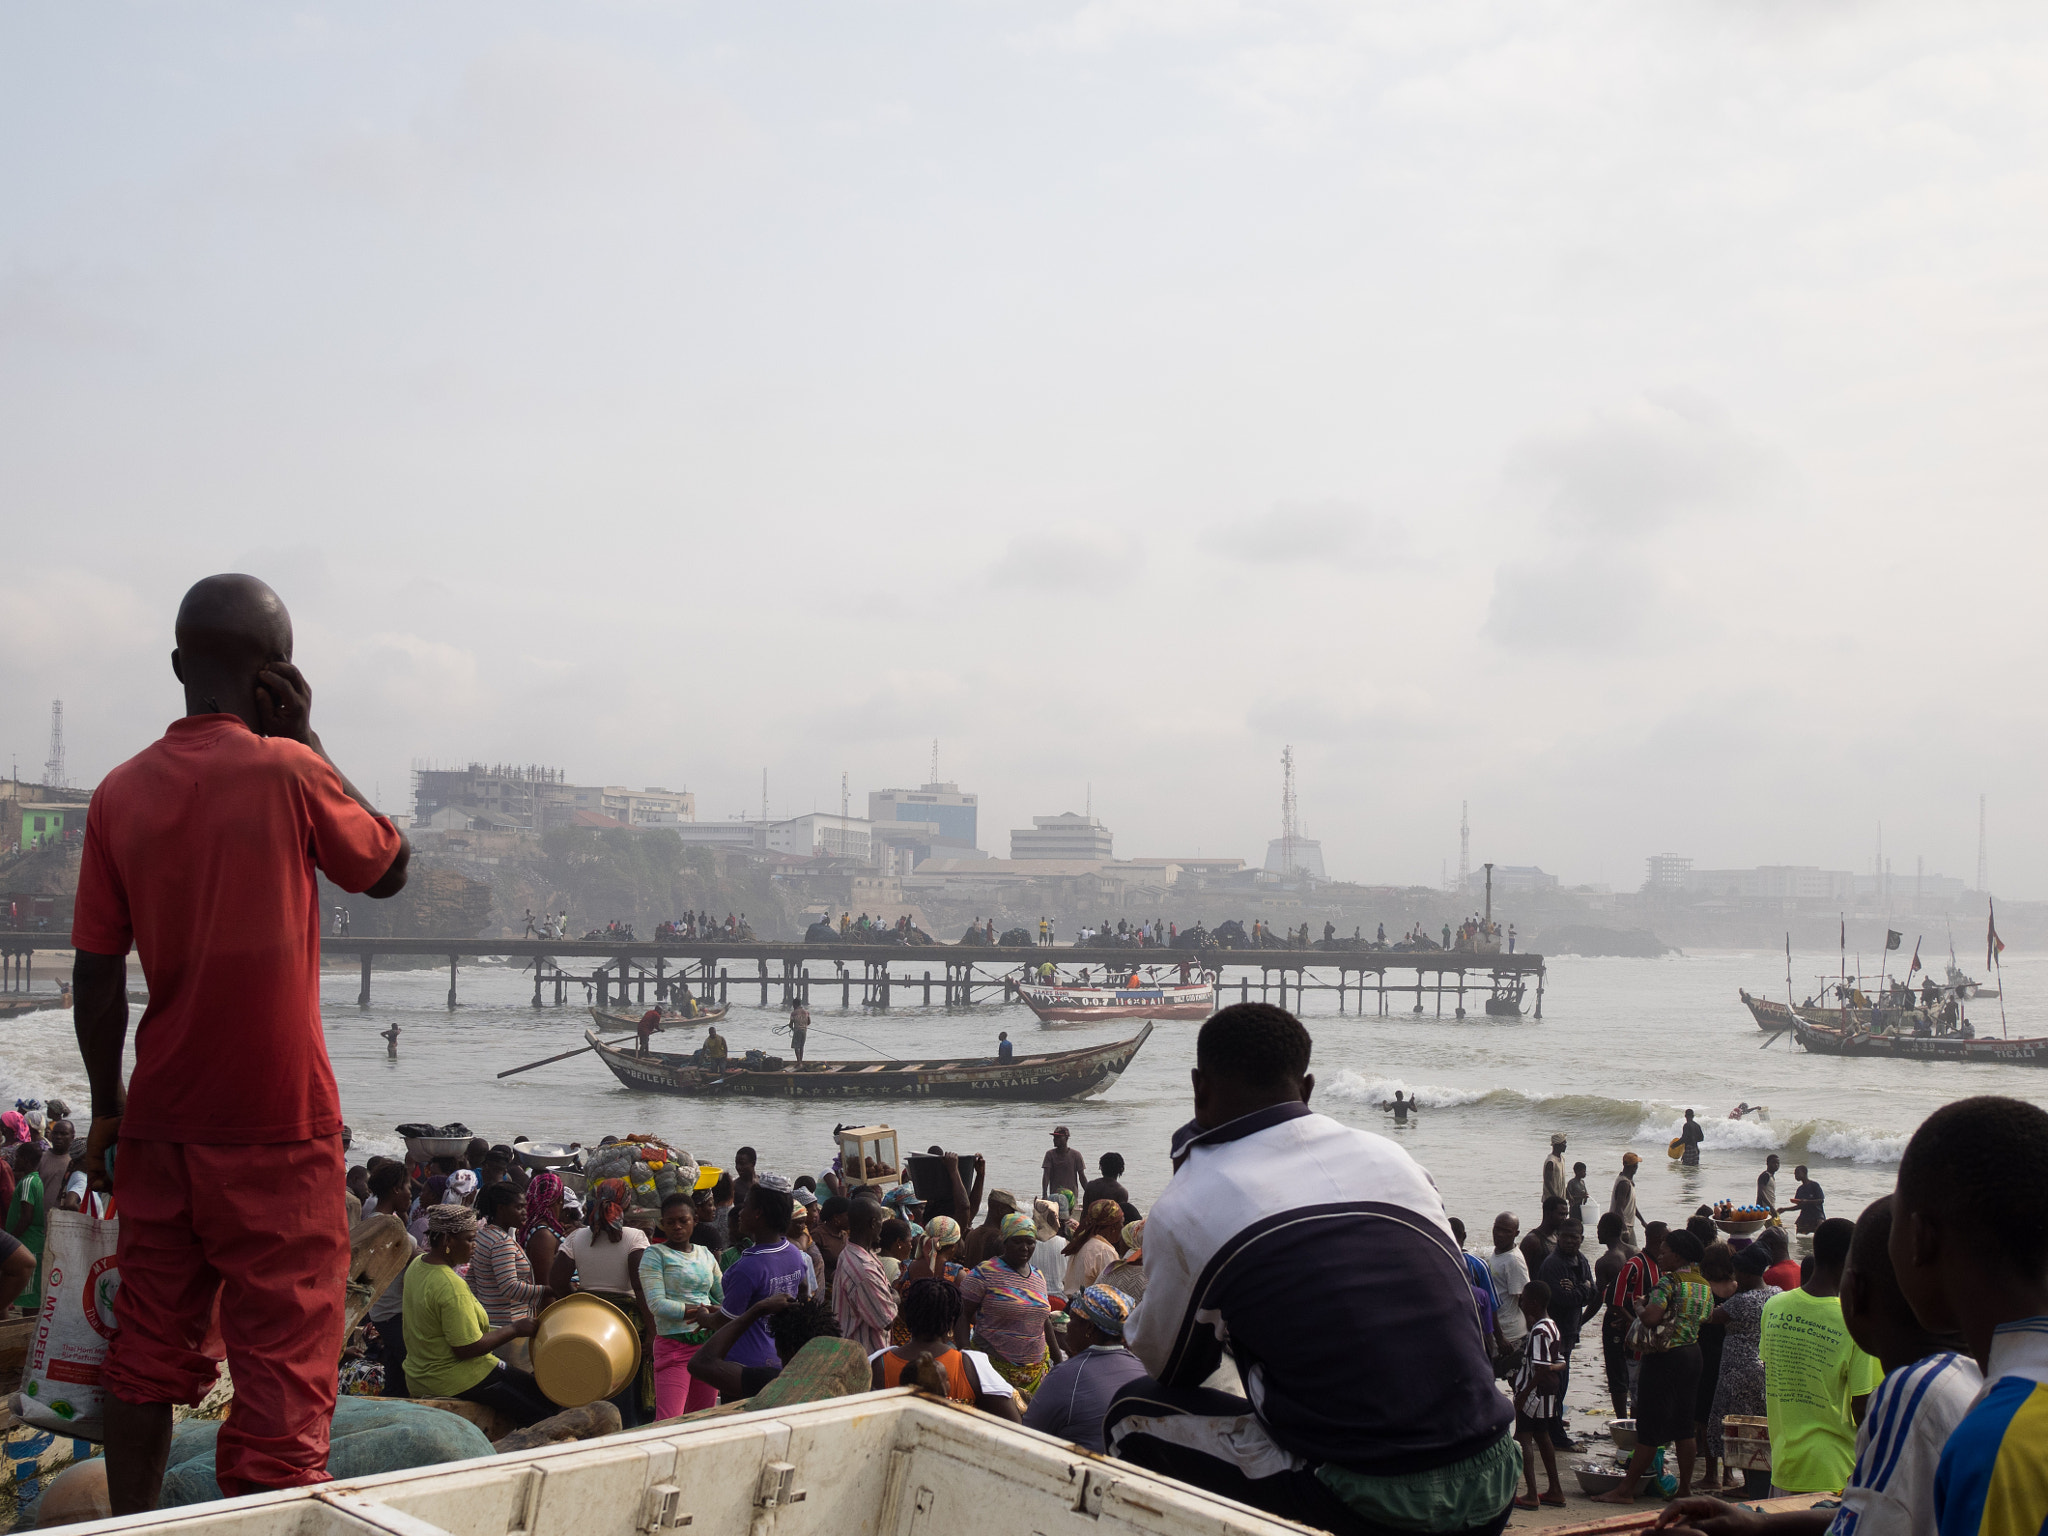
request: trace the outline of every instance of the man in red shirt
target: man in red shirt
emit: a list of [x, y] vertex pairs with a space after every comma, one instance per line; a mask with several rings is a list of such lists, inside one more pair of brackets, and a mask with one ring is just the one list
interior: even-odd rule
[[[349, 1258], [339, 1096], [324, 1044], [318, 1001], [320, 926], [315, 869], [345, 890], [386, 898], [404, 886], [408, 843], [335, 768], [310, 726], [310, 688], [293, 665], [291, 619], [274, 592], [255, 578], [226, 574], [195, 584], [179, 608], [172, 668], [184, 687], [187, 712], [160, 740], [109, 773], [90, 803], [73, 931], [76, 1028], [93, 1097], [86, 1169], [104, 1187], [110, 1148], [121, 1219], [116, 1329], [105, 1371], [109, 1498], [116, 1515], [156, 1508], [170, 1440], [173, 1402], [197, 1403], [228, 1358], [236, 1397], [218, 1438], [217, 1478], [228, 1495], [325, 1481]], [[124, 1090], [119, 1071], [128, 1022], [125, 955], [137, 950], [151, 996], [136, 1034], [132, 1079]]]

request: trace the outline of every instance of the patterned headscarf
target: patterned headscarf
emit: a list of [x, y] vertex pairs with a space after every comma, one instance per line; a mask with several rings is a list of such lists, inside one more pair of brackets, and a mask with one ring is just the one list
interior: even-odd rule
[[1111, 1287], [1098, 1284], [1089, 1286], [1069, 1303], [1069, 1310], [1083, 1317], [1099, 1331], [1112, 1338], [1121, 1340], [1132, 1305], [1124, 1294]]
[[551, 1171], [543, 1171], [533, 1175], [526, 1192], [527, 1218], [520, 1232], [521, 1247], [528, 1245], [536, 1232], [544, 1228], [553, 1232], [559, 1239], [565, 1235], [559, 1213], [564, 1187], [560, 1177]]
[[471, 1202], [478, 1190], [480, 1181], [476, 1172], [462, 1167], [447, 1177], [446, 1195], [452, 1200], [467, 1204]]
[[591, 1191], [592, 1201], [591, 1224], [616, 1238], [631, 1197], [628, 1182], [622, 1178], [609, 1178], [600, 1181]]
[[1128, 1261], [1137, 1262], [1141, 1255], [1144, 1220], [1140, 1219], [1123, 1226], [1121, 1235], [1126, 1251], [1124, 1256]]
[[958, 1221], [949, 1216], [940, 1216], [933, 1219], [926, 1227], [926, 1234], [936, 1241], [938, 1247], [942, 1249], [958, 1244], [962, 1239], [962, 1232]]
[[1017, 1237], [1026, 1237], [1036, 1241], [1036, 1226], [1031, 1217], [1013, 1211], [1003, 1218], [999, 1229], [1001, 1240], [1005, 1242]]
[[429, 1234], [463, 1237], [474, 1237], [481, 1219], [473, 1208], [456, 1203], [439, 1203], [430, 1207], [427, 1213], [427, 1229]]
[[8, 1140], [15, 1142], [23, 1142], [29, 1139], [29, 1128], [25, 1117], [20, 1111], [8, 1111], [0, 1115], [0, 1126], [5, 1128]]
[[1098, 1237], [1115, 1246], [1124, 1224], [1121, 1207], [1113, 1199], [1103, 1198], [1088, 1205], [1077, 1229], [1062, 1251], [1068, 1256], [1076, 1255], [1090, 1239]]

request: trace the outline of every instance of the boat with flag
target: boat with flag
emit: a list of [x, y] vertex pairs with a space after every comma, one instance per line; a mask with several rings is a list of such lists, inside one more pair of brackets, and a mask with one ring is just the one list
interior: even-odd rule
[[1214, 972], [1205, 972], [1184, 982], [1163, 978], [1158, 967], [1119, 973], [1099, 984], [1053, 978], [1027, 980], [1018, 986], [1018, 996], [1043, 1023], [1054, 1024], [1110, 1021], [1117, 1019], [1205, 1020], [1217, 1009], [1217, 980]]

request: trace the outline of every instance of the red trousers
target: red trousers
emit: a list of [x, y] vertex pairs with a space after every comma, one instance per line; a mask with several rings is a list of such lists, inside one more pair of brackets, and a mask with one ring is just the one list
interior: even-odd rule
[[226, 1496], [324, 1482], [335, 1399], [350, 1255], [340, 1137], [257, 1146], [157, 1142], [121, 1137], [115, 1167], [121, 1282], [115, 1300], [116, 1329], [103, 1379], [113, 1395], [128, 1403], [197, 1403], [211, 1387], [225, 1354], [235, 1394], [216, 1451], [217, 1480]]

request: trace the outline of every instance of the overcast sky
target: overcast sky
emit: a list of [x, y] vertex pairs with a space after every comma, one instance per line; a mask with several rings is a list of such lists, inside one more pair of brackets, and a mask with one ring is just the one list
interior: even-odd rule
[[983, 846], [1091, 796], [1123, 855], [1262, 855], [1279, 822], [1281, 746], [1295, 745], [1303, 813], [1338, 877], [1434, 883], [1471, 800], [1474, 856], [1633, 889], [1648, 853], [1869, 869], [1880, 820], [1895, 868], [1974, 876], [1978, 792], [1990, 794], [1994, 890], [2048, 896], [2042, 505], [2048, 456], [2048, 10], [2025, 4], [1552, 3], [634, 4], [60, 5], [0, 9], [0, 475], [10, 568], [0, 612], [0, 746], [34, 774], [61, 695], [73, 778], [89, 782], [155, 736], [180, 704], [165, 661], [177, 595], [209, 570], [253, 570], [286, 597], [330, 750], [398, 807], [413, 759], [514, 758], [562, 766], [574, 780], [690, 787], [707, 816], [791, 812], [925, 779], [935, 736], [943, 775], [982, 795]]

